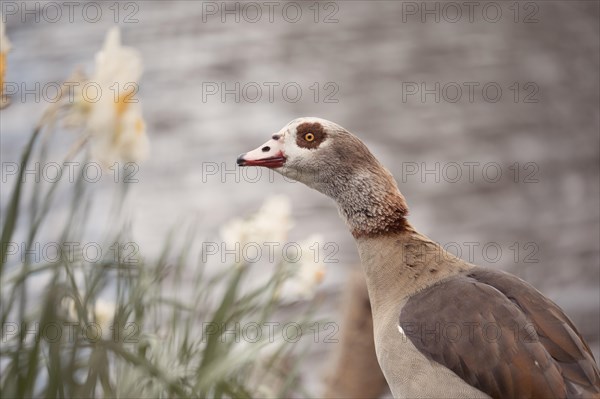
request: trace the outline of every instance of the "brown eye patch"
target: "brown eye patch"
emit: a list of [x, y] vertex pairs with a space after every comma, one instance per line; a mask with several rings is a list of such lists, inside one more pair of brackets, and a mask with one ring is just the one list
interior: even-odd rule
[[296, 142], [298, 146], [302, 148], [313, 149], [318, 148], [320, 144], [324, 141], [327, 136], [322, 125], [317, 122], [311, 123], [307, 122], [301, 124], [297, 127]]

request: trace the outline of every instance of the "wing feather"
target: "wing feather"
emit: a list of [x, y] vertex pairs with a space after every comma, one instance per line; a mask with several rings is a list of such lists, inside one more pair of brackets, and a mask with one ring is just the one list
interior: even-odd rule
[[[587, 345], [572, 323], [559, 307], [525, 282], [507, 273], [476, 268], [466, 274], [453, 277], [415, 294], [405, 305], [400, 316], [400, 326], [414, 345], [429, 358], [449, 368], [469, 384], [495, 398], [518, 397], [600, 397], [600, 380], [598, 367]], [[457, 325], [459, 334], [455, 333]]]

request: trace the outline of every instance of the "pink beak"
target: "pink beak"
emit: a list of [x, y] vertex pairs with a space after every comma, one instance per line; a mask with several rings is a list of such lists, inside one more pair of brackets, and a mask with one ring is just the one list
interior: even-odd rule
[[279, 139], [277, 135], [270, 140], [256, 149], [240, 155], [237, 159], [237, 166], [260, 166], [270, 168], [275, 168], [282, 167], [286, 160], [286, 158], [283, 152], [282, 144]]

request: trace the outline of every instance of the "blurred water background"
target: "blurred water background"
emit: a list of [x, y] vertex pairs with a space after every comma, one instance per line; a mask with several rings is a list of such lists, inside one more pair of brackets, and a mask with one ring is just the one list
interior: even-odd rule
[[[338, 298], [349, 270], [359, 266], [353, 240], [329, 198], [264, 171], [236, 170], [236, 155], [259, 146], [291, 119], [309, 115], [333, 120], [361, 137], [397, 179], [410, 207], [412, 223], [421, 231], [478, 265], [507, 270], [524, 278], [566, 310], [590, 344], [598, 360], [600, 348], [600, 310], [599, 59], [599, 9], [597, 1], [495, 2], [485, 19], [481, 14], [486, 2], [481, 2], [470, 21], [465, 6], [460, 18], [443, 3], [378, 1], [296, 2], [303, 15], [294, 23], [296, 7], [277, 1], [270, 22], [269, 8], [259, 1], [262, 17], [240, 3], [185, 1], [103, 2], [101, 19], [92, 23], [81, 16], [82, 2], [71, 23], [65, 12], [58, 22], [4, 14], [13, 48], [9, 56], [6, 81], [34, 87], [35, 83], [62, 82], [78, 65], [89, 68], [107, 30], [119, 21], [124, 44], [140, 49], [146, 67], [137, 96], [142, 104], [152, 147], [151, 157], [141, 165], [131, 192], [134, 236], [144, 256], [156, 256], [169, 230], [182, 221], [197, 218], [203, 237], [215, 237], [225, 221], [254, 212], [269, 195], [286, 194], [291, 198], [296, 223], [289, 239], [301, 239], [316, 231], [338, 246], [321, 290], [328, 299], [323, 309], [324, 317], [339, 320]], [[13, 94], [11, 107], [1, 111], [1, 162], [16, 162], [46, 101]], [[306, 379], [318, 392], [333, 344], [319, 343], [311, 355], [317, 365], [305, 371]], [[112, 183], [108, 178], [99, 183], [95, 225], [102, 225]], [[2, 182], [2, 212], [14, 181], [9, 178]], [[55, 148], [59, 155], [74, 138], [65, 134]], [[233, 90], [240, 83], [239, 100], [232, 93], [221, 99], [223, 85]], [[428, 91], [440, 84], [439, 102], [432, 93], [421, 97], [422, 83]], [[262, 87], [262, 98], [254, 103], [255, 86]], [[423, 5], [435, 10], [422, 20]], [[302, 96], [295, 102], [294, 87], [301, 87]], [[503, 176], [493, 182], [498, 164]], [[494, 90], [499, 86], [503, 92], [497, 102]], [[469, 99], [468, 84], [474, 84], [473, 98]], [[456, 87], [462, 88], [462, 97], [456, 100]], [[497, 21], [493, 13], [497, 8], [503, 13]], [[290, 84], [288, 96], [281, 89]], [[269, 85], [275, 87], [270, 100]]]

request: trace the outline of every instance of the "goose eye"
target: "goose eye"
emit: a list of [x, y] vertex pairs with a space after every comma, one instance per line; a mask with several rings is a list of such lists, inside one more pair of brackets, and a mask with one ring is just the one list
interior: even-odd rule
[[306, 133], [304, 136], [305, 141], [310, 142], [311, 142], [315, 140], [315, 137], [313, 133]]

